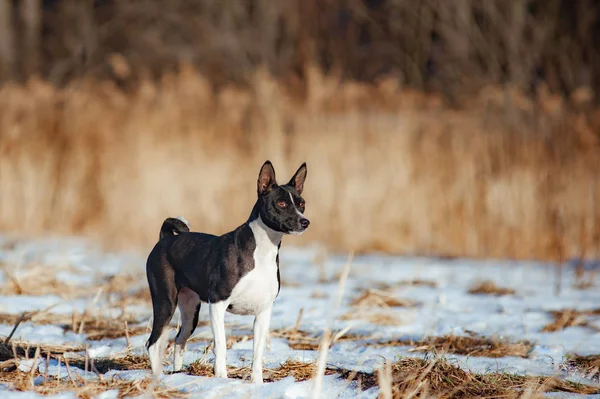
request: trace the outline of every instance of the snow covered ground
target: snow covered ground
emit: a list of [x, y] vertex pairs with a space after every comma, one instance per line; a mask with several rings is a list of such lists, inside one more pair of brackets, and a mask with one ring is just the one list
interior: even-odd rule
[[[600, 309], [600, 290], [597, 284], [585, 289], [575, 289], [573, 267], [564, 267], [560, 296], [555, 295], [555, 270], [553, 266], [532, 262], [484, 261], [371, 255], [353, 257], [340, 305], [335, 307], [340, 277], [347, 263], [347, 256], [323, 256], [320, 250], [291, 248], [288, 239], [280, 253], [282, 288], [274, 306], [271, 328], [279, 331], [294, 327], [302, 308], [299, 330], [317, 337], [327, 327], [362, 339], [342, 340], [331, 347], [327, 359], [328, 366], [371, 373], [387, 360], [393, 361], [401, 357], [426, 357], [408, 344], [399, 346], [371, 345], [375, 342], [390, 340], [419, 340], [427, 337], [474, 334], [514, 341], [528, 340], [535, 344], [527, 357], [507, 357], [493, 358], [447, 354], [446, 358], [457, 362], [463, 369], [481, 373], [500, 371], [520, 374], [549, 376], [554, 375], [592, 385], [599, 383], [562, 366], [566, 354], [590, 355], [600, 353], [600, 316], [589, 315], [585, 323], [553, 332], [542, 332], [543, 327], [553, 321], [551, 311], [569, 309], [585, 311]], [[15, 241], [0, 237], [0, 314], [6, 315], [43, 310], [44, 314], [69, 319], [73, 314], [107, 318], [132, 317], [139, 323], [127, 325], [134, 333], [113, 338], [89, 340], [84, 325], [81, 333], [58, 324], [42, 324], [34, 320], [21, 323], [11, 339], [16, 342], [88, 348], [88, 356], [98, 359], [128, 354], [145, 356], [144, 344], [149, 333], [145, 328], [151, 316], [150, 300], [139, 293], [147, 289], [144, 254], [110, 254], [101, 252], [88, 243], [77, 239], [56, 239]], [[260, 397], [289, 398], [312, 397], [313, 381], [295, 382], [292, 376], [260, 386], [238, 379], [221, 379], [191, 375], [182, 372], [163, 376], [162, 384], [200, 397]], [[292, 349], [287, 339], [273, 335], [265, 360], [266, 369], [275, 369], [288, 360], [311, 362], [317, 359], [318, 351]], [[200, 360], [212, 363], [212, 352], [206, 351], [211, 339], [207, 308], [203, 307], [200, 314], [201, 322], [188, 346], [183, 365]], [[377, 387], [364, 391], [336, 375], [328, 375], [324, 381], [322, 398], [375, 398], [380, 393]], [[411, 307], [352, 307], [352, 301], [368, 289], [376, 289], [403, 300], [415, 302]], [[237, 339], [227, 353], [228, 366], [247, 367], [251, 364], [252, 340]], [[227, 314], [227, 337], [251, 336], [253, 317]], [[501, 296], [468, 294], [469, 288], [482, 280], [490, 280], [499, 286], [515, 290], [515, 294]], [[148, 370], [111, 370], [103, 377], [116, 376], [126, 380], [142, 379], [150, 375]], [[38, 398], [37, 393], [13, 391], [8, 383], [0, 384], [0, 398]], [[51, 359], [47, 373], [69, 379], [65, 365]], [[71, 365], [70, 372], [84, 379], [97, 379], [96, 374]], [[8, 337], [15, 323], [2, 323], [0, 327], [0, 337]], [[35, 366], [41, 374], [46, 373], [46, 360], [38, 360]], [[34, 363], [30, 361], [20, 363], [20, 369], [27, 373]], [[109, 391], [98, 397], [117, 398], [117, 391]], [[55, 398], [74, 398], [74, 393], [60, 393]], [[178, 318], [177, 312], [172, 323], [174, 336]], [[115, 286], [125, 293], [125, 300], [115, 290]], [[138, 296], [139, 300], [127, 300], [127, 295]], [[548, 397], [567, 397], [551, 393]]]

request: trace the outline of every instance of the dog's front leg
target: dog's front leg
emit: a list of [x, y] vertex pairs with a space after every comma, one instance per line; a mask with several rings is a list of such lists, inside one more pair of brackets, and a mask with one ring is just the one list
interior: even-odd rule
[[228, 304], [224, 301], [209, 305], [209, 310], [214, 344], [213, 351], [215, 356], [214, 365], [214, 373], [217, 378], [227, 378], [226, 357], [226, 339], [224, 321], [225, 312]]
[[253, 354], [252, 373], [251, 380], [252, 382], [262, 384], [263, 382], [263, 360], [266, 340], [269, 330], [270, 320], [272, 308], [272, 304], [255, 316], [254, 327], [254, 337]]

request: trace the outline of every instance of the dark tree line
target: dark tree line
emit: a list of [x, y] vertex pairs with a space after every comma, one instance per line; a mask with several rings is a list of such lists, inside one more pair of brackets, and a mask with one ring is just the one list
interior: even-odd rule
[[0, 0], [0, 79], [23, 81], [34, 73], [61, 85], [85, 74], [105, 78], [117, 78], [109, 62], [113, 54], [120, 54], [127, 62], [129, 74], [118, 78], [133, 81], [142, 74], [157, 76], [183, 62], [193, 64], [216, 84], [232, 81], [244, 83], [258, 65], [265, 65], [277, 76], [302, 78], [305, 64], [314, 63], [326, 71], [335, 70], [345, 78], [371, 82], [383, 76], [395, 76], [403, 85], [426, 90], [440, 90], [449, 94], [467, 93], [488, 84], [510, 84], [529, 91], [543, 80], [555, 91], [567, 93], [582, 85], [600, 90], [600, 21], [600, 0]]

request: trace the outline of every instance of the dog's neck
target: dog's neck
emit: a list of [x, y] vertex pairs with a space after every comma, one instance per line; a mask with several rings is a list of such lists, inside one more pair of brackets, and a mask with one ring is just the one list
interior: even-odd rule
[[257, 241], [257, 246], [260, 242], [265, 244], [269, 243], [275, 246], [279, 246], [283, 237], [283, 233], [275, 230], [265, 224], [260, 215], [259, 208], [259, 203], [257, 202], [253, 208], [250, 216], [247, 223], [253, 232]]
[[283, 233], [274, 230], [267, 226], [258, 214], [257, 217], [249, 220], [248, 224], [254, 234], [257, 246], [266, 244], [268, 246], [272, 245], [276, 247], [280, 245], [283, 235]]

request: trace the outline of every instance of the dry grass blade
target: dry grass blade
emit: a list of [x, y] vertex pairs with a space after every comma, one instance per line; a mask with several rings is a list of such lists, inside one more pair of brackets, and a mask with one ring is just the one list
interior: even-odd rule
[[373, 346], [416, 346], [412, 351], [446, 353], [478, 357], [496, 358], [510, 356], [526, 358], [533, 347], [533, 343], [526, 341], [521, 341], [513, 343], [503, 340], [491, 338], [462, 336], [439, 336], [418, 341], [404, 340], [397, 340], [374, 343]]
[[401, 299], [395, 297], [389, 293], [383, 291], [372, 289], [368, 289], [355, 298], [351, 301], [351, 306], [360, 307], [414, 307], [417, 303], [408, 299]]
[[497, 286], [494, 282], [488, 280], [481, 282], [474, 285], [468, 290], [468, 293], [473, 294], [480, 294], [498, 296], [511, 295], [515, 295], [515, 290], [509, 288], [505, 288]]

